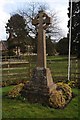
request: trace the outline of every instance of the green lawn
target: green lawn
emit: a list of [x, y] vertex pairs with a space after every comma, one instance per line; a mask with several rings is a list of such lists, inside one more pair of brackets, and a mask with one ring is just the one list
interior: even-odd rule
[[4, 87], [2, 90], [3, 94], [3, 98], [2, 102], [3, 100], [2, 109], [2, 114], [3, 118], [74, 118], [76, 120], [79, 116], [78, 111], [79, 113], [79, 104], [80, 94], [80, 90], [76, 89], [73, 89], [73, 91], [77, 96], [72, 99], [72, 100], [65, 109], [56, 109], [43, 106], [39, 104], [30, 104], [29, 102], [17, 99], [10, 99], [6, 97], [6, 95], [10, 89], [12, 89], [13, 86], [9, 86], [11, 87]]

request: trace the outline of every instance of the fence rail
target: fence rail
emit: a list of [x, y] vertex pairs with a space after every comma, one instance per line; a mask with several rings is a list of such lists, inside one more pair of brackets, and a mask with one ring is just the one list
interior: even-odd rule
[[[4, 83], [3, 86], [11, 84], [17, 84], [21, 82], [26, 82], [26, 81], [31, 79], [32, 75], [32, 72], [36, 65], [36, 56], [23, 56], [18, 58], [10, 56], [8, 57], [3, 58], [2, 67], [2, 82]], [[60, 81], [66, 81], [68, 76], [68, 59], [58, 60], [60, 59], [56, 60], [53, 60], [55, 59], [49, 60], [48, 58], [47, 63], [47, 67], [50, 68], [52, 75], [53, 79], [55, 82]], [[75, 59], [71, 59], [71, 80], [73, 80], [80, 79], [80, 60]]]

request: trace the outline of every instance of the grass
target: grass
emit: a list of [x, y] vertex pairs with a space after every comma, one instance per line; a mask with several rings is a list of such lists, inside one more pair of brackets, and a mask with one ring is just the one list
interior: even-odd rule
[[76, 118], [76, 120], [79, 116], [78, 117], [79, 113], [79, 108], [78, 110], [80, 95], [80, 89], [78, 92], [78, 89], [73, 89], [73, 91], [77, 96], [72, 99], [72, 100], [65, 109], [57, 109], [51, 108], [44, 106], [43, 106], [39, 104], [31, 104], [28, 102], [21, 99], [22, 100], [16, 99], [10, 99], [6, 97], [6, 94], [9, 93], [7, 92], [11, 90], [13, 86], [7, 86], [9, 87], [5, 87], [2, 89], [3, 95], [3, 99], [2, 110], [2, 114], [3, 118], [74, 118], [72, 119]]
[[47, 59], [50, 60], [67, 60], [69, 58], [66, 56], [47, 56]]

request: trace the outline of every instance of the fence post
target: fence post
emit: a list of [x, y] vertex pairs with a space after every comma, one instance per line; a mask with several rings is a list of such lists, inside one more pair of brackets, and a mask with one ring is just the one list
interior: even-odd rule
[[9, 74], [10, 62], [9, 58], [8, 61], [8, 74]]
[[78, 88], [80, 88], [80, 59], [78, 59]]
[[[9, 72], [10, 64], [10, 57], [8, 60], [8, 79], [9, 81], [9, 76], [10, 70]], [[7, 83], [6, 82], [6, 84], [7, 84]]]
[[76, 68], [75, 75], [76, 73], [75, 77], [77, 82], [78, 76], [78, 61], [77, 58], [75, 62], [76, 62], [75, 66]]
[[67, 79], [71, 81], [72, 77], [71, 72], [72, 74], [72, 58], [70, 61], [70, 67], [69, 71], [68, 75], [69, 73], [68, 77], [70, 78]]
[[30, 51], [31, 48], [29, 44], [28, 47], [28, 56], [29, 68], [29, 80], [31, 76], [31, 61], [30, 58], [31, 60], [30, 53], [31, 49]]

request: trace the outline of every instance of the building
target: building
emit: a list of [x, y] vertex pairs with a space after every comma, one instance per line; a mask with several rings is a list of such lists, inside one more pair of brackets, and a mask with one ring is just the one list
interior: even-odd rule
[[8, 48], [7, 41], [0, 41], [0, 52], [2, 52], [2, 55], [6, 55], [8, 51]]

